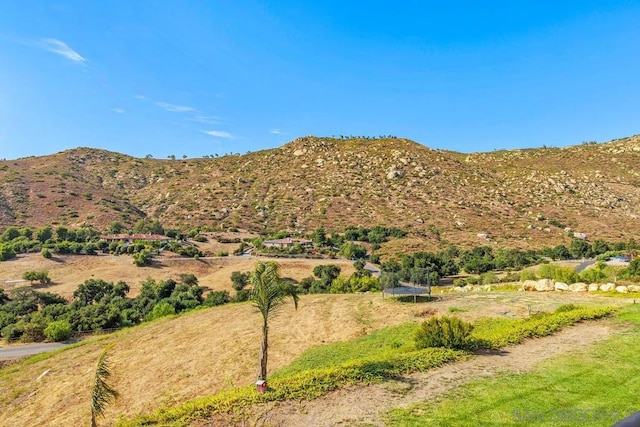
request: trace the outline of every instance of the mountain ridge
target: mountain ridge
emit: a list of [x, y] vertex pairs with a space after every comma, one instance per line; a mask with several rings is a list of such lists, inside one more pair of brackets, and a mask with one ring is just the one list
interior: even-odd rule
[[81, 147], [45, 156], [0, 161], [0, 227], [50, 224], [72, 226], [90, 225], [103, 229], [113, 220], [130, 225], [143, 216], [158, 219], [166, 226], [177, 227], [204, 225], [218, 229], [237, 227], [259, 232], [284, 230], [304, 234], [321, 225], [332, 231], [342, 231], [347, 225], [362, 226], [384, 225], [403, 228], [432, 245], [448, 243], [471, 244], [495, 242], [527, 247], [558, 243], [567, 239], [565, 227], [609, 240], [633, 238], [640, 222], [640, 175], [634, 168], [640, 158], [640, 135], [598, 144], [590, 143], [568, 147], [509, 150], [469, 154], [433, 149], [405, 138], [343, 139], [310, 136], [298, 138], [278, 148], [215, 158], [179, 159], [171, 160], [134, 157], [101, 149]]

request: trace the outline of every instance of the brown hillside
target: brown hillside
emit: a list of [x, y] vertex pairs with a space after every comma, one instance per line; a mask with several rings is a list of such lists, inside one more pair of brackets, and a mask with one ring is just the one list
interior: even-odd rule
[[[433, 246], [445, 242], [464, 244], [506, 243], [525, 247], [565, 242], [567, 234], [557, 223], [598, 238], [625, 239], [634, 235], [639, 225], [640, 175], [634, 168], [640, 158], [640, 136], [635, 136], [602, 144], [586, 144], [564, 148], [547, 148], [466, 154], [431, 149], [406, 139], [342, 139], [307, 137], [299, 138], [277, 149], [211, 159], [168, 160], [140, 159], [96, 149], [80, 148], [52, 155], [0, 162], [0, 226], [59, 224], [74, 226], [89, 224], [102, 229], [114, 219], [130, 224], [144, 216], [158, 219], [166, 226], [183, 227], [201, 225], [225, 228], [240, 227], [255, 231], [289, 230], [306, 234], [319, 225], [333, 231], [340, 231], [347, 225], [377, 225], [396, 226], [411, 231], [419, 246]], [[490, 241], [477, 236], [488, 232]]]

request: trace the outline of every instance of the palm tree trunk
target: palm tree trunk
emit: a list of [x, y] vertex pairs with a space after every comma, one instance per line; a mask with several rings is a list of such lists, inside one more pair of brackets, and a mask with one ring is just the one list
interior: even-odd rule
[[261, 346], [260, 363], [259, 380], [265, 380], [266, 382], [267, 374], [268, 348], [268, 323], [266, 318], [264, 318], [262, 332], [263, 330], [263, 337]]

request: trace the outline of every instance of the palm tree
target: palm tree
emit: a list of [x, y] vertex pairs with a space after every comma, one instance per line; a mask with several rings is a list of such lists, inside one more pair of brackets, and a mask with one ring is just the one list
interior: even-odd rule
[[92, 392], [91, 423], [91, 427], [97, 427], [96, 418], [103, 415], [106, 405], [114, 400], [119, 396], [118, 392], [109, 385], [107, 381], [111, 374], [108, 364], [108, 358], [107, 351], [113, 347], [113, 343], [104, 349], [99, 358], [96, 370]]
[[266, 381], [267, 373], [268, 347], [268, 320], [276, 315], [280, 307], [285, 304], [287, 297], [292, 297], [296, 310], [298, 303], [298, 296], [296, 288], [291, 284], [282, 280], [280, 276], [280, 266], [275, 262], [271, 261], [269, 262], [258, 262], [251, 277], [251, 282], [252, 286], [250, 299], [261, 314], [263, 319], [262, 331], [263, 333], [260, 356], [258, 380], [262, 380]]

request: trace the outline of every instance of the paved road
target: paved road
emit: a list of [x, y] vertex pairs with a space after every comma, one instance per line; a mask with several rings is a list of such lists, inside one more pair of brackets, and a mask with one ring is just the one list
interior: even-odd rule
[[54, 350], [69, 345], [64, 343], [40, 343], [36, 344], [30, 344], [20, 345], [5, 347], [0, 347], [0, 359], [10, 359], [28, 356], [40, 353]]
[[596, 260], [594, 259], [589, 259], [591, 260], [586, 260], [582, 262], [577, 266], [575, 270], [577, 273], [581, 273], [583, 271], [588, 267], [591, 265], [596, 263]]

